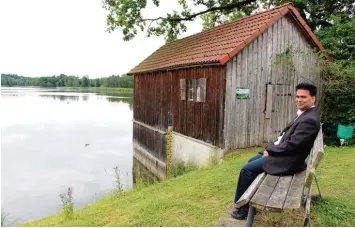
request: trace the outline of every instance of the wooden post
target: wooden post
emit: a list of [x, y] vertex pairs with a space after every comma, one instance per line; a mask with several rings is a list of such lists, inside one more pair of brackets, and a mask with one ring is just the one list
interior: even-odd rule
[[169, 178], [171, 174], [172, 166], [172, 137], [173, 139], [172, 132], [172, 126], [170, 126], [168, 127], [167, 138], [167, 158], [166, 162], [167, 172], [167, 177]]

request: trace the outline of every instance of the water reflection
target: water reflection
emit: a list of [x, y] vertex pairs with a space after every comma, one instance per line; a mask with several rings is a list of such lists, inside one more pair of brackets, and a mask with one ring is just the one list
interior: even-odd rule
[[79, 96], [65, 95], [38, 95], [43, 98], [56, 100], [63, 101], [77, 101], [75, 102], [79, 101]]
[[85, 103], [86, 102], [89, 100], [89, 96], [85, 95], [83, 97], [82, 95], [82, 99]]
[[[81, 100], [87, 103], [90, 98], [90, 96], [88, 95], [64, 95], [46, 94], [41, 94], [37, 95], [39, 96], [46, 99], [50, 99], [57, 100], [63, 102], [77, 102], [80, 100]], [[133, 101], [134, 101], [133, 97], [126, 97], [120, 96], [122, 97], [106, 96], [97, 96], [97, 99], [102, 99], [100, 98], [105, 97], [107, 101], [115, 103], [124, 103], [129, 105], [129, 108], [132, 112], [133, 108]], [[12, 95], [6, 94], [6, 96], [20, 96], [17, 94], [10, 94]]]
[[134, 101], [133, 97], [106, 97], [106, 99], [110, 102], [119, 102], [128, 103], [129, 105], [129, 109], [132, 110], [133, 110], [133, 99]]
[[122, 177], [124, 188], [130, 188], [133, 184], [132, 170], [133, 166], [132, 139], [133, 97], [128, 95], [122, 95], [118, 97], [101, 93], [85, 93], [74, 91], [51, 90], [38, 88], [24, 89], [11, 88], [7, 89], [1, 88], [1, 95], [2, 107], [1, 114], [1, 202], [3, 209], [11, 215], [17, 218], [20, 223], [48, 216], [59, 212], [61, 208], [61, 202], [58, 195], [62, 193], [69, 187], [73, 187], [73, 194], [75, 207], [81, 207], [95, 201], [112, 189], [115, 179], [113, 167], [119, 166]]

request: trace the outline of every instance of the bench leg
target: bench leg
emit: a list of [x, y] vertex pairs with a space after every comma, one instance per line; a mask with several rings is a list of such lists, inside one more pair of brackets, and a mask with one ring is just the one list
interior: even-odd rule
[[286, 225], [284, 226], [288, 227], [289, 225], [289, 214], [286, 214]]
[[251, 227], [253, 226], [253, 222], [256, 210], [255, 207], [251, 206], [249, 206], [249, 208], [247, 220], [246, 227]]
[[317, 180], [317, 176], [315, 174], [314, 179], [315, 181], [317, 186], [318, 192], [319, 194], [312, 195], [312, 199], [318, 199], [322, 198], [320, 190], [319, 184]]
[[311, 186], [310, 186], [307, 193], [306, 197], [305, 208], [304, 222], [303, 226], [307, 226], [307, 225], [311, 226], [311, 219], [310, 221], [311, 216], [310, 211], [312, 195], [311, 192]]
[[309, 227], [313, 226], [311, 224], [311, 222], [310, 218], [306, 218], [304, 221], [303, 227], [304, 226], [305, 227], [309, 226]]

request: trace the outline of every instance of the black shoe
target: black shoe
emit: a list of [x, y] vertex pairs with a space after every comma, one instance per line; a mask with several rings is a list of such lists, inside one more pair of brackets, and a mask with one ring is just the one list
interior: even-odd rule
[[247, 219], [248, 213], [249, 208], [247, 207], [241, 207], [243, 208], [238, 208], [237, 210], [232, 212], [231, 215], [234, 219], [240, 220], [244, 220], [246, 217]]

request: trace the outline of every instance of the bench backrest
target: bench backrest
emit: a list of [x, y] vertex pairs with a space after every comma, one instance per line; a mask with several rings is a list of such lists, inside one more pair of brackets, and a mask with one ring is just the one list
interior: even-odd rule
[[324, 155], [323, 138], [322, 129], [321, 127], [315, 140], [309, 156], [308, 158], [307, 165], [308, 168], [315, 169], [317, 168]]
[[323, 137], [322, 128], [323, 127], [321, 127], [315, 140], [311, 151], [310, 154], [307, 159], [307, 166], [306, 185], [308, 185], [308, 187], [311, 183], [315, 174], [315, 171], [320, 163], [324, 155]]

